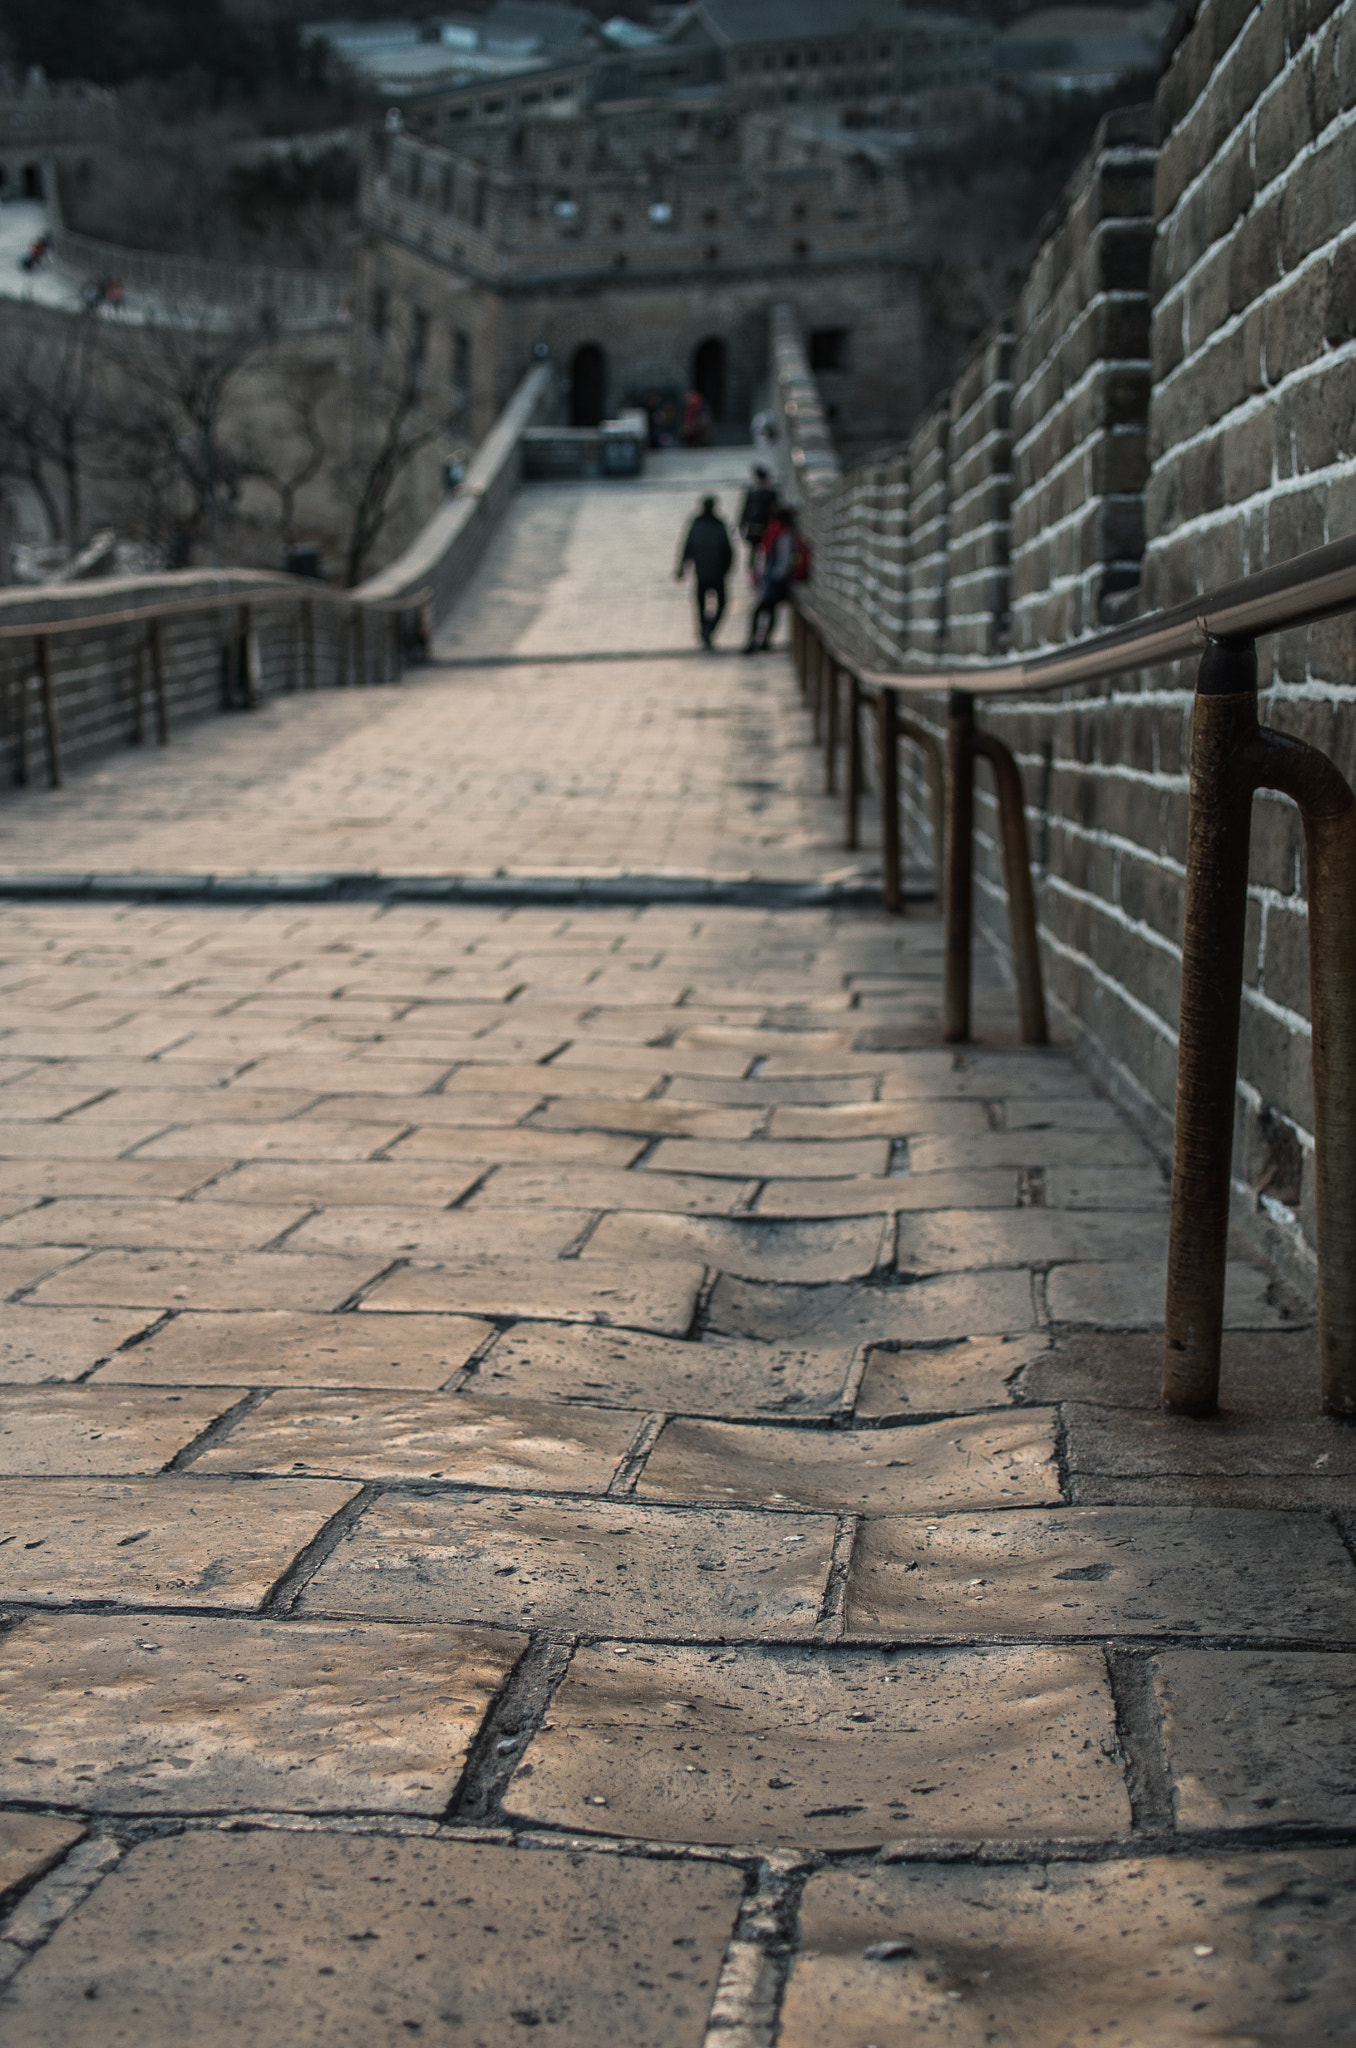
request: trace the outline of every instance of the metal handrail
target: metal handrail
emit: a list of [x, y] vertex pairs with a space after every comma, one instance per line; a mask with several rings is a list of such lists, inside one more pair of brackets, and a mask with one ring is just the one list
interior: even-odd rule
[[[1023, 1039], [1046, 1043], [1044, 996], [1020, 770], [1006, 746], [975, 726], [975, 698], [1033, 694], [1107, 678], [1195, 653], [1199, 658], [1192, 727], [1177, 1083], [1162, 1389], [1165, 1408], [1198, 1417], [1218, 1408], [1252, 797], [1261, 788], [1285, 794], [1299, 807], [1305, 830], [1308, 892], [1321, 1403], [1327, 1413], [1356, 1417], [1356, 795], [1326, 754], [1258, 723], [1256, 637], [1356, 611], [1356, 538], [1317, 549], [1184, 605], [1030, 660], [941, 662], [895, 672], [869, 668], [842, 646], [815, 607], [802, 600], [794, 612], [793, 647], [802, 691], [810, 696], [832, 790], [840, 731], [847, 744], [848, 845], [855, 845], [862, 778], [860, 708], [874, 701], [879, 729], [883, 894], [887, 909], [902, 909], [896, 748], [901, 735], [923, 747], [935, 779], [942, 752], [934, 733], [898, 713], [899, 696], [948, 693], [944, 840], [945, 1038], [955, 1043], [970, 1038], [974, 761], [985, 757], [994, 771]], [[842, 681], [848, 684], [846, 725], [839, 716]]]
[[[53, 666], [51, 641], [139, 626], [147, 628], [139, 654], [133, 701], [132, 739], [138, 743], [146, 736], [142, 668], [149, 670], [158, 745], [170, 743], [169, 699], [166, 687], [162, 626], [179, 618], [206, 613], [236, 615], [223, 643], [231, 700], [250, 710], [258, 705], [259, 656], [254, 622], [256, 611], [283, 606], [295, 607], [299, 617], [292, 686], [316, 689], [315, 608], [318, 602], [343, 610], [351, 644], [341, 641], [341, 668], [362, 683], [369, 677], [365, 622], [369, 613], [386, 623], [380, 659], [381, 679], [399, 680], [405, 663], [405, 619], [416, 619], [415, 643], [426, 651], [432, 633], [428, 613], [432, 592], [427, 587], [396, 599], [373, 599], [307, 578], [272, 575], [257, 578], [245, 576], [211, 594], [125, 606], [116, 610], [0, 625], [0, 644], [21, 641], [33, 644], [32, 676], [38, 683], [49, 786], [60, 789], [64, 781], [59, 689]], [[18, 784], [29, 783], [28, 703], [30, 675], [18, 676], [15, 725]]]

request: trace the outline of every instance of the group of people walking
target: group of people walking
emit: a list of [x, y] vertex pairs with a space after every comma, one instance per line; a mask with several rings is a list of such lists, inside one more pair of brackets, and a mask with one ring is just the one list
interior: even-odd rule
[[[737, 529], [747, 548], [750, 580], [757, 595], [743, 652], [748, 655], [770, 647], [779, 607], [788, 600], [793, 584], [807, 580], [810, 564], [809, 545], [799, 531], [795, 508], [780, 501], [766, 468], [757, 465], [743, 499]], [[713, 650], [714, 636], [727, 607], [727, 581], [735, 559], [734, 544], [713, 496], [706, 496], [688, 529], [675, 574], [680, 582], [691, 565], [698, 630], [703, 648]]]

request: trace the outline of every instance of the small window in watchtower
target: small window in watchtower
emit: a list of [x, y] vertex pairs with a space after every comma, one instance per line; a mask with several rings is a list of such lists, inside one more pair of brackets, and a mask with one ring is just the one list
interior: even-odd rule
[[797, 202], [792, 209], [792, 217], [795, 222], [803, 222], [806, 218], [806, 205], [802, 202]]
[[841, 328], [812, 330], [809, 339], [810, 368], [815, 372], [844, 372], [848, 366], [849, 331]]

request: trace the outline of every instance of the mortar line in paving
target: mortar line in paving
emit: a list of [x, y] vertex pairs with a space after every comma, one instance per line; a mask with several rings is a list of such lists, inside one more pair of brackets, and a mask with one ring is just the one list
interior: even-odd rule
[[577, 1636], [566, 1631], [543, 1630], [532, 1634], [524, 1650], [488, 1708], [468, 1751], [465, 1765], [445, 1809], [444, 1819], [451, 1826], [466, 1820], [474, 1823], [505, 1825], [501, 1802], [523, 1755], [540, 1730], [552, 1702], [569, 1669], [578, 1640]]

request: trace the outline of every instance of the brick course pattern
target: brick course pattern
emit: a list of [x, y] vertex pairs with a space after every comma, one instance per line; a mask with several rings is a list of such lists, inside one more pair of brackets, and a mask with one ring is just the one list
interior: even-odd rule
[[[975, 499], [974, 450], [980, 420], [999, 416], [1008, 376], [988, 339], [905, 445], [812, 506], [817, 558], [816, 600], [862, 659], [1043, 648], [1179, 601], [1351, 532], [1356, 524], [1352, 391], [1356, 389], [1356, 235], [1350, 199], [1356, 154], [1356, 6], [1204, 0], [1172, 49], [1152, 107], [1107, 118], [1018, 294], [1012, 325], [1010, 566], [1003, 587], [998, 486]], [[1069, 698], [993, 705], [984, 716], [1016, 752], [1026, 782], [1047, 980], [1055, 1011], [1102, 1079], [1165, 1155], [1172, 1136], [1192, 675], [1188, 666], [1156, 670]], [[1312, 1155], [1305, 891], [1301, 823], [1286, 800], [1262, 794], [1254, 810], [1234, 1172], [1237, 1197], [1296, 1276], [1312, 1272]], [[1350, 713], [1353, 622], [1344, 620], [1262, 643], [1263, 720], [1325, 749], [1349, 778], [1356, 774], [1356, 724]], [[979, 921], [1001, 950], [1007, 933], [992, 807], [981, 789], [976, 897]], [[890, 462], [909, 483], [887, 534], [862, 519]], [[993, 558], [978, 561], [964, 538], [967, 503], [987, 511]], [[905, 777], [912, 855], [928, 852], [926, 804]], [[905, 586], [908, 608], [883, 603], [874, 627], [861, 618], [862, 593], [891, 588]], [[940, 705], [917, 706], [940, 729]]]

